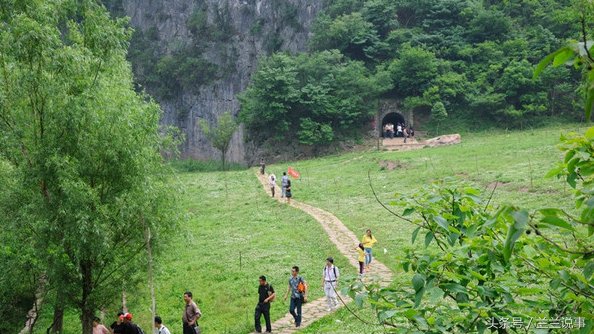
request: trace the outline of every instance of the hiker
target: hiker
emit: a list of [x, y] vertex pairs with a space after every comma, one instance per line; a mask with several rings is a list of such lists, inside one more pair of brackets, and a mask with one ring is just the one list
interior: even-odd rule
[[287, 185], [285, 195], [287, 199], [287, 203], [290, 204], [291, 196], [292, 198], [291, 186], [291, 182], [289, 179]]
[[155, 333], [158, 334], [171, 334], [167, 327], [165, 327], [162, 323], [162, 319], [158, 316], [157, 315], [154, 319], [154, 326], [156, 330]]
[[124, 313], [124, 314], [120, 316], [120, 318], [122, 322], [123, 332], [121, 333], [126, 334], [136, 334], [143, 333], [143, 331], [136, 324], [132, 322], [132, 314], [130, 313]]
[[291, 277], [289, 278], [287, 291], [284, 297], [285, 302], [289, 293], [291, 294], [289, 310], [290, 314], [294, 317], [296, 327], [300, 327], [302, 320], [302, 304], [307, 301], [307, 293], [308, 289], [307, 284], [302, 277], [298, 275], [299, 271], [299, 266], [293, 266], [291, 272]]
[[359, 278], [363, 277], [364, 273], [364, 266], [365, 256], [364, 247], [362, 243], [359, 243], [356, 249], [357, 253], [358, 253], [359, 273]]
[[401, 137], [402, 135], [402, 124], [400, 123], [397, 124], [396, 137]]
[[93, 334], [110, 334], [110, 332], [104, 325], [99, 322], [101, 322], [99, 317], [94, 317], [93, 324]]
[[338, 268], [333, 264], [334, 260], [331, 256], [326, 259], [326, 266], [324, 266], [322, 278], [322, 285], [324, 288], [324, 292], [327, 298], [328, 311], [332, 311], [338, 307], [338, 302], [336, 293], [336, 289], [338, 284], [338, 280], [340, 275]]
[[272, 197], [276, 196], [275, 195], [276, 179], [276, 178], [275, 174], [271, 173], [269, 176], [269, 183], [271, 191]]
[[186, 291], [183, 296], [184, 301], [186, 305], [182, 316], [183, 328], [183, 334], [200, 334], [201, 332], [200, 328], [197, 322], [200, 317], [202, 316], [201, 312], [196, 304], [192, 299], [192, 292]]
[[111, 333], [116, 334], [123, 334], [123, 327], [122, 320], [120, 317], [124, 315], [124, 312], [120, 311], [119, 311], [116, 316], [116, 321], [115, 321], [110, 325], [111, 331]]
[[406, 128], [403, 128], [403, 131], [404, 143], [408, 142], [407, 141], [407, 139], [409, 136], [408, 132]]
[[283, 175], [281, 179], [281, 190], [282, 190], [281, 194], [281, 198], [285, 197], [286, 193], [286, 188], [289, 181], [289, 179], [285, 172], [283, 172]]
[[261, 175], [264, 175], [265, 173], [265, 163], [264, 158], [261, 158], [260, 161], [260, 171]]
[[372, 234], [370, 229], [367, 229], [366, 233], [363, 237], [361, 242], [363, 245], [365, 249], [365, 263], [366, 271], [368, 271], [370, 266], [370, 264], [372, 261], [372, 248], [373, 246], [377, 241], [373, 235]]
[[275, 292], [273, 287], [266, 282], [266, 277], [262, 275], [259, 278], [259, 285], [258, 290], [259, 298], [258, 303], [255, 310], [255, 328], [256, 332], [260, 333], [262, 332], [261, 323], [261, 316], [264, 315], [266, 326], [266, 332], [271, 333], [270, 307], [270, 303], [274, 300], [275, 296]]

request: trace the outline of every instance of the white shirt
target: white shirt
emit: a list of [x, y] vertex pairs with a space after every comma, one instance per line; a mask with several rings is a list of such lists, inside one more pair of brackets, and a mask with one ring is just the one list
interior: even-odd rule
[[325, 281], [334, 281], [338, 280], [339, 276], [340, 276], [339, 269], [333, 265], [329, 267], [328, 266], [324, 266], [323, 276]]
[[276, 176], [273, 174], [272, 173], [269, 177], [269, 183], [271, 187], [274, 187], [276, 184]]
[[154, 330], [154, 333], [157, 334], [171, 334], [169, 330], [163, 325], [159, 328]]

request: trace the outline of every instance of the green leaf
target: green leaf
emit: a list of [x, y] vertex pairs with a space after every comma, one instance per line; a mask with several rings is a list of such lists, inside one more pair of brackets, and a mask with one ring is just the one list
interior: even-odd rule
[[402, 214], [403, 216], [407, 216], [413, 213], [416, 210], [413, 208], [406, 208], [403, 212]]
[[467, 294], [468, 293], [465, 287], [457, 283], [444, 283], [439, 286], [444, 290], [448, 291], [451, 293], [463, 293]]
[[504, 245], [503, 254], [505, 262], [509, 262], [515, 243], [522, 234], [524, 233], [526, 224], [527, 224], [529, 216], [526, 210], [513, 211], [512, 213], [515, 223], [510, 225]]
[[425, 237], [425, 247], [428, 247], [431, 242], [432, 241], [434, 236], [432, 232], [428, 232]]
[[418, 227], [414, 230], [412, 234], [411, 243], [414, 244], [418, 234], [421, 228], [421, 226]]
[[573, 231], [575, 230], [571, 224], [560, 218], [555, 216], [546, 216], [541, 219], [541, 222], [545, 223], [545, 224], [557, 226], [566, 229]]
[[425, 291], [425, 288], [422, 288], [422, 289], [416, 292], [415, 295], [415, 307], [418, 307], [420, 304]]
[[565, 49], [564, 49], [555, 56], [553, 62], [553, 67], [557, 67], [564, 64], [570, 59], [575, 56], [574, 50], [567, 48]]
[[417, 273], [417, 274], [414, 275], [412, 279], [412, 283], [415, 290], [417, 292], [423, 288], [425, 284], [425, 279], [422, 275]]
[[534, 72], [533, 79], [536, 79], [540, 74], [557, 56], [559, 54], [566, 51], [567, 49], [572, 50], [567, 46], [565, 46], [548, 55], [538, 63], [536, 67]]
[[389, 310], [383, 310], [378, 313], [378, 319], [380, 323], [382, 323], [386, 321], [388, 319], [394, 316], [397, 312], [397, 310], [391, 309]]
[[594, 272], [594, 261], [589, 261], [587, 265], [585, 267], [583, 271], [584, 276], [588, 281]]
[[441, 227], [446, 230], [448, 229], [448, 223], [446, 219], [445, 219], [441, 216], [435, 216], [434, 219], [435, 222]]

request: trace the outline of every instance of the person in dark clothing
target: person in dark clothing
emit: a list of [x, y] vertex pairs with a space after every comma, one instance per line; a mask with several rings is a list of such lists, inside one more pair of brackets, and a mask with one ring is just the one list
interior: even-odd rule
[[122, 319], [123, 334], [135, 334], [142, 333], [142, 332], [137, 325], [132, 322], [132, 314], [130, 313], [126, 313], [119, 317]]
[[123, 334], [123, 327], [122, 318], [121, 318], [124, 314], [124, 312], [121, 312], [121, 311], [117, 313], [116, 317], [116, 321], [115, 321], [110, 325], [111, 331], [112, 333], [117, 334]]
[[274, 289], [271, 285], [267, 283], [265, 276], [259, 276], [259, 285], [258, 290], [259, 298], [258, 303], [255, 310], [255, 329], [258, 333], [262, 332], [261, 323], [261, 316], [264, 315], [266, 326], [266, 332], [271, 332], [270, 307], [270, 303], [275, 299], [275, 293]]

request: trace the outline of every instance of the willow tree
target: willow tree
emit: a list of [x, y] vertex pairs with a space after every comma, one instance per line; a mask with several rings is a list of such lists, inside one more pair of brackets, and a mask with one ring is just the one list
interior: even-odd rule
[[144, 233], [149, 228], [153, 238], [159, 237], [163, 229], [170, 225], [166, 218], [171, 208], [160, 151], [162, 140], [159, 129], [160, 108], [133, 90], [131, 71], [125, 57], [131, 33], [124, 20], [112, 20], [105, 9], [94, 0], [78, 0], [21, 2], [0, 0], [0, 159], [8, 165], [11, 187], [0, 187], [9, 192], [0, 206], [11, 206], [0, 218], [11, 233], [28, 235], [47, 282], [48, 289], [58, 295], [53, 304], [57, 307], [75, 307], [80, 310], [83, 333], [92, 333], [92, 318], [96, 311], [116, 299], [124, 281], [136, 277], [135, 273], [142, 271], [146, 244]]

